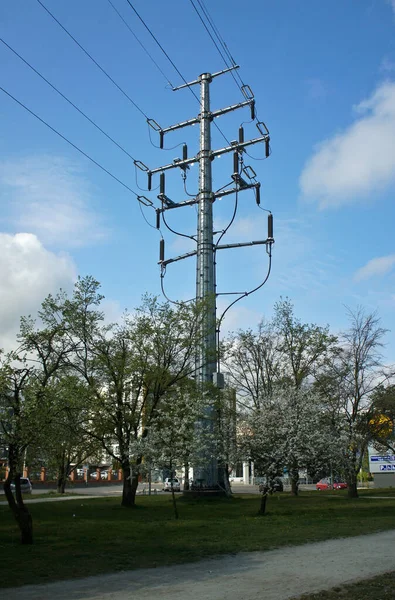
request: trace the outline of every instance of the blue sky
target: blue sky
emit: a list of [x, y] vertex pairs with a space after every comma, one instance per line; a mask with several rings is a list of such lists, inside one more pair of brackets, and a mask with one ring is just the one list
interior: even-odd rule
[[[338, 0], [334, 2], [252, 0], [245, 9], [235, 0], [204, 2], [240, 68], [240, 77], [255, 93], [259, 117], [270, 129], [272, 154], [268, 160], [248, 159], [262, 184], [261, 205], [273, 211], [275, 223], [272, 276], [262, 290], [241, 302], [227, 314], [224, 330], [256, 325], [263, 316], [269, 317], [280, 295], [290, 297], [301, 320], [330, 326], [335, 333], [347, 326], [345, 306], [378, 310], [385, 328], [394, 329], [395, 289], [394, 203], [395, 177], [395, 2], [384, 0]], [[102, 284], [108, 318], [117, 318], [124, 309], [137, 306], [143, 293], [161, 294], [158, 261], [159, 233], [145, 222], [135, 197], [1, 92], [0, 187], [2, 209], [0, 217], [0, 274], [3, 284], [0, 299], [0, 346], [10, 345], [20, 315], [35, 311], [45, 295], [61, 286], [69, 290], [77, 274], [93, 274]], [[172, 133], [165, 137], [166, 152], [151, 145], [145, 118], [96, 67], [35, 0], [3, 0], [1, 8], [1, 38], [14, 49], [133, 156], [154, 169], [182, 155], [180, 144], [187, 141], [190, 155], [197, 153], [198, 126]], [[175, 86], [184, 83], [124, 0], [111, 0], [166, 75], [165, 79], [106, 0], [42, 0], [45, 5], [145, 113], [165, 127], [198, 114], [198, 102], [188, 90], [170, 91], [167, 79]], [[101, 134], [12, 53], [4, 44], [0, 44], [2, 86], [131, 188], [147, 187], [144, 175], [136, 172], [132, 160]], [[201, 73], [219, 71], [225, 66], [188, 0], [147, 1], [135, 0], [134, 5], [185, 78], [191, 82]], [[261, 282], [268, 268], [264, 246], [220, 253], [218, 263], [218, 291], [248, 290]], [[266, 214], [257, 208], [251, 191], [240, 195], [238, 216], [223, 243], [266, 238]], [[191, 298], [194, 294], [194, 258], [168, 267], [166, 289], [170, 298]], [[217, 109], [244, 99], [230, 75], [223, 75], [211, 84], [212, 109]], [[227, 139], [236, 140], [239, 124], [245, 120], [245, 138], [257, 135], [246, 108], [216, 120]], [[197, 227], [194, 207], [181, 209], [168, 216], [170, 225], [192, 235]], [[230, 154], [212, 162], [215, 189], [229, 183], [233, 162]], [[229, 196], [214, 204], [215, 228], [222, 229], [233, 214], [233, 200]], [[176, 201], [186, 199], [179, 171], [173, 170], [166, 178], [167, 194]], [[167, 257], [189, 251], [189, 241], [164, 231]], [[393, 333], [387, 335], [386, 360], [395, 362], [395, 344]], [[187, 188], [191, 194], [197, 191], [197, 166], [188, 173]], [[214, 127], [211, 146], [218, 149], [226, 143]], [[265, 149], [257, 145], [249, 150], [252, 157], [263, 158]], [[144, 208], [145, 219], [154, 224], [154, 211]], [[226, 307], [226, 297], [219, 298], [220, 309]], [[155, 193], [141, 192], [155, 201]]]

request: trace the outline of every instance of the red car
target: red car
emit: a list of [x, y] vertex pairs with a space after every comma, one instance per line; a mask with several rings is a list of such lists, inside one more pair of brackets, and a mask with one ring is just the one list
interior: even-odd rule
[[316, 489], [319, 491], [328, 490], [335, 489], [333, 490], [345, 489], [347, 488], [347, 484], [343, 482], [340, 482], [336, 481], [332, 484], [331, 485], [331, 480], [328, 478], [324, 478], [319, 481], [316, 485]]

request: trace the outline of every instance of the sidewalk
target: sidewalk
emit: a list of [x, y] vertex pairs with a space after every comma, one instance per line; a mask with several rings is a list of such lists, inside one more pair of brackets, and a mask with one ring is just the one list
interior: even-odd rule
[[266, 552], [245, 553], [193, 563], [153, 569], [142, 569], [36, 586], [29, 586], [4, 590], [4, 596], [9, 600], [105, 600], [149, 600], [159, 598], [163, 600], [184, 600], [190, 597], [196, 600], [286, 600], [297, 597], [305, 593], [311, 593], [395, 570], [395, 529], [386, 532], [284, 548]]

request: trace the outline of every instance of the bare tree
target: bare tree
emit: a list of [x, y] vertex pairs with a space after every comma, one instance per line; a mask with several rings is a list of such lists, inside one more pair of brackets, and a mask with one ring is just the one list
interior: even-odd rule
[[372, 434], [371, 427], [371, 421], [375, 412], [374, 401], [375, 394], [379, 388], [389, 381], [394, 374], [394, 367], [384, 367], [382, 352], [383, 339], [388, 330], [381, 327], [379, 318], [376, 312], [368, 313], [360, 306], [354, 311], [347, 307], [347, 312], [351, 327], [341, 335], [341, 351], [325, 372], [318, 382], [318, 386], [325, 395], [329, 404], [340, 435], [344, 438], [343, 457], [343, 467], [348, 485], [348, 493], [350, 497], [357, 497], [357, 476], [362, 464], [363, 457]]

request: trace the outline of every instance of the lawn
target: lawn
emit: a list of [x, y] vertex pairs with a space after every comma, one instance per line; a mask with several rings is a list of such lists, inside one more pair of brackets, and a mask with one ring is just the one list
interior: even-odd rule
[[322, 591], [316, 594], [303, 595], [299, 600], [394, 600], [395, 580], [395, 573], [387, 573], [371, 579], [360, 581], [356, 583], [337, 587], [329, 591]]
[[[79, 577], [145, 567], [152, 567], [192, 561], [220, 554], [272, 549], [283, 546], [374, 532], [395, 528], [395, 490], [380, 494], [370, 489], [357, 500], [349, 500], [344, 492], [304, 492], [296, 499], [285, 493], [269, 497], [266, 517], [257, 517], [260, 499], [258, 495], [238, 495], [230, 499], [207, 499], [193, 500], [180, 497], [178, 501], [180, 518], [177, 522], [174, 518], [170, 496], [138, 496], [136, 509], [121, 508], [119, 498], [89, 499], [83, 496], [66, 502], [40, 503], [29, 505], [34, 523], [34, 546], [20, 546], [17, 527], [7, 506], [0, 506], [0, 562], [2, 573], [0, 585], [4, 587]], [[388, 495], [388, 499], [375, 500], [371, 495]]]

